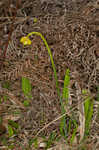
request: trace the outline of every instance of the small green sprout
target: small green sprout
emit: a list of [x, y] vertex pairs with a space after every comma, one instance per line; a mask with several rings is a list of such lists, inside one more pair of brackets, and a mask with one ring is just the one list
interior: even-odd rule
[[31, 103], [27, 100], [23, 100], [25, 101], [23, 103], [25, 107], [28, 107], [30, 104]]

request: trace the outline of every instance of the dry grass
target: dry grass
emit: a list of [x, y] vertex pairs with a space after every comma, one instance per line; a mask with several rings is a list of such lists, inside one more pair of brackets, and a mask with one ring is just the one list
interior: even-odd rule
[[[9, 0], [9, 4], [5, 1], [0, 1], [0, 62], [1, 66], [0, 71], [0, 133], [0, 149], [12, 149], [16, 150], [26, 149], [34, 149], [45, 143], [47, 144], [47, 149], [51, 148], [55, 150], [64, 148], [68, 150], [70, 149], [79, 150], [92, 149], [99, 150], [99, 132], [98, 134], [99, 126], [99, 91], [97, 87], [99, 86], [99, 39], [99, 21], [98, 19], [99, 13], [97, 9], [99, 8], [97, 1], [83, 1], [79, 3], [69, 1], [69, 0], [61, 2], [46, 3], [46, 1], [42, 4], [37, 0], [32, 1], [18, 0], [18, 6], [15, 12], [18, 12], [13, 16], [13, 12], [16, 5], [14, 1]], [[32, 46], [23, 47], [20, 42], [20, 38], [33, 31], [42, 33], [46, 39], [51, 50], [57, 73], [60, 92], [62, 97], [62, 93], [64, 86], [64, 81], [66, 69], [69, 68], [70, 72], [70, 82], [68, 86], [68, 91], [69, 93], [68, 98], [69, 100], [68, 107], [64, 105], [65, 110], [65, 114], [61, 114], [60, 100], [57, 94], [55, 79], [49, 55], [41, 39], [35, 36], [31, 36]], [[93, 101], [93, 113], [92, 120], [90, 124], [90, 129], [89, 136], [82, 142], [85, 132], [85, 127], [86, 117], [84, 114], [84, 101], [86, 101], [87, 96], [90, 96], [90, 100]], [[60, 121], [63, 115], [65, 117], [66, 125], [72, 129], [67, 136], [68, 147], [64, 138], [64, 137], [60, 135]], [[31, 98], [24, 94], [22, 87], [22, 77], [28, 78], [31, 84]], [[73, 143], [69, 143], [75, 127], [73, 122], [70, 124], [68, 123], [71, 118], [75, 120], [78, 126]], [[6, 47], [6, 57], [4, 60], [3, 56], [4, 52]], [[88, 92], [84, 96], [82, 92], [84, 90]], [[36, 136], [38, 143], [36, 140], [32, 141]], [[36, 16], [37, 22], [33, 21]], [[13, 6], [9, 6], [12, 2]], [[13, 120], [12, 124], [9, 120]], [[65, 101], [63, 98], [63, 104]], [[28, 147], [30, 143], [31, 147]], [[13, 30], [12, 26], [13, 23]]]

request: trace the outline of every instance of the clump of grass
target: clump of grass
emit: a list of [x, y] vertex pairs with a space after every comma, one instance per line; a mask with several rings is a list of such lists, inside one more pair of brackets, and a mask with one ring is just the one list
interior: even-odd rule
[[[77, 121], [73, 119], [71, 115], [70, 117], [68, 125], [69, 124], [68, 126], [66, 123], [66, 116], [65, 116], [61, 119], [60, 128], [60, 132], [65, 138], [67, 142], [67, 138], [70, 133], [71, 135], [72, 126], [73, 124], [74, 128], [72, 132], [71, 138], [70, 139], [70, 143], [72, 143], [73, 142], [76, 135], [76, 133], [78, 126], [76, 122]], [[66, 113], [67, 110], [65, 109], [68, 109], [69, 99], [69, 92], [70, 78], [70, 71], [71, 70], [67, 69], [65, 74], [64, 85], [64, 86], [62, 94], [61, 103], [61, 107], [62, 115]]]
[[46, 149], [50, 148], [52, 144], [53, 144], [56, 139], [56, 135], [58, 135], [54, 132], [52, 132], [49, 136], [47, 141], [46, 142]]

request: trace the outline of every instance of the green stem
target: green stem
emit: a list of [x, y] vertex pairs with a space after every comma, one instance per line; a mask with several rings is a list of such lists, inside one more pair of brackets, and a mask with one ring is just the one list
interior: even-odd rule
[[60, 92], [58, 84], [58, 80], [56, 71], [55, 66], [52, 55], [51, 51], [48, 45], [46, 40], [43, 35], [39, 32], [32, 32], [28, 34], [27, 37], [28, 37], [34, 34], [35, 35], [40, 36], [44, 43], [48, 51], [48, 53], [50, 57], [52, 65], [52, 67], [54, 72], [54, 76], [56, 81], [56, 84], [57, 92], [60, 99]]

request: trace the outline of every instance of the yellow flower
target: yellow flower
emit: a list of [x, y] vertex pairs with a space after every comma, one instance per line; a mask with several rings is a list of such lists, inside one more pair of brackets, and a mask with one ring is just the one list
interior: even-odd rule
[[33, 22], [34, 20], [34, 23], [37, 23], [37, 18], [34, 18]]
[[23, 45], [31, 45], [32, 42], [31, 41], [26, 35], [24, 38], [23, 36], [20, 40], [21, 43], [23, 43]]

